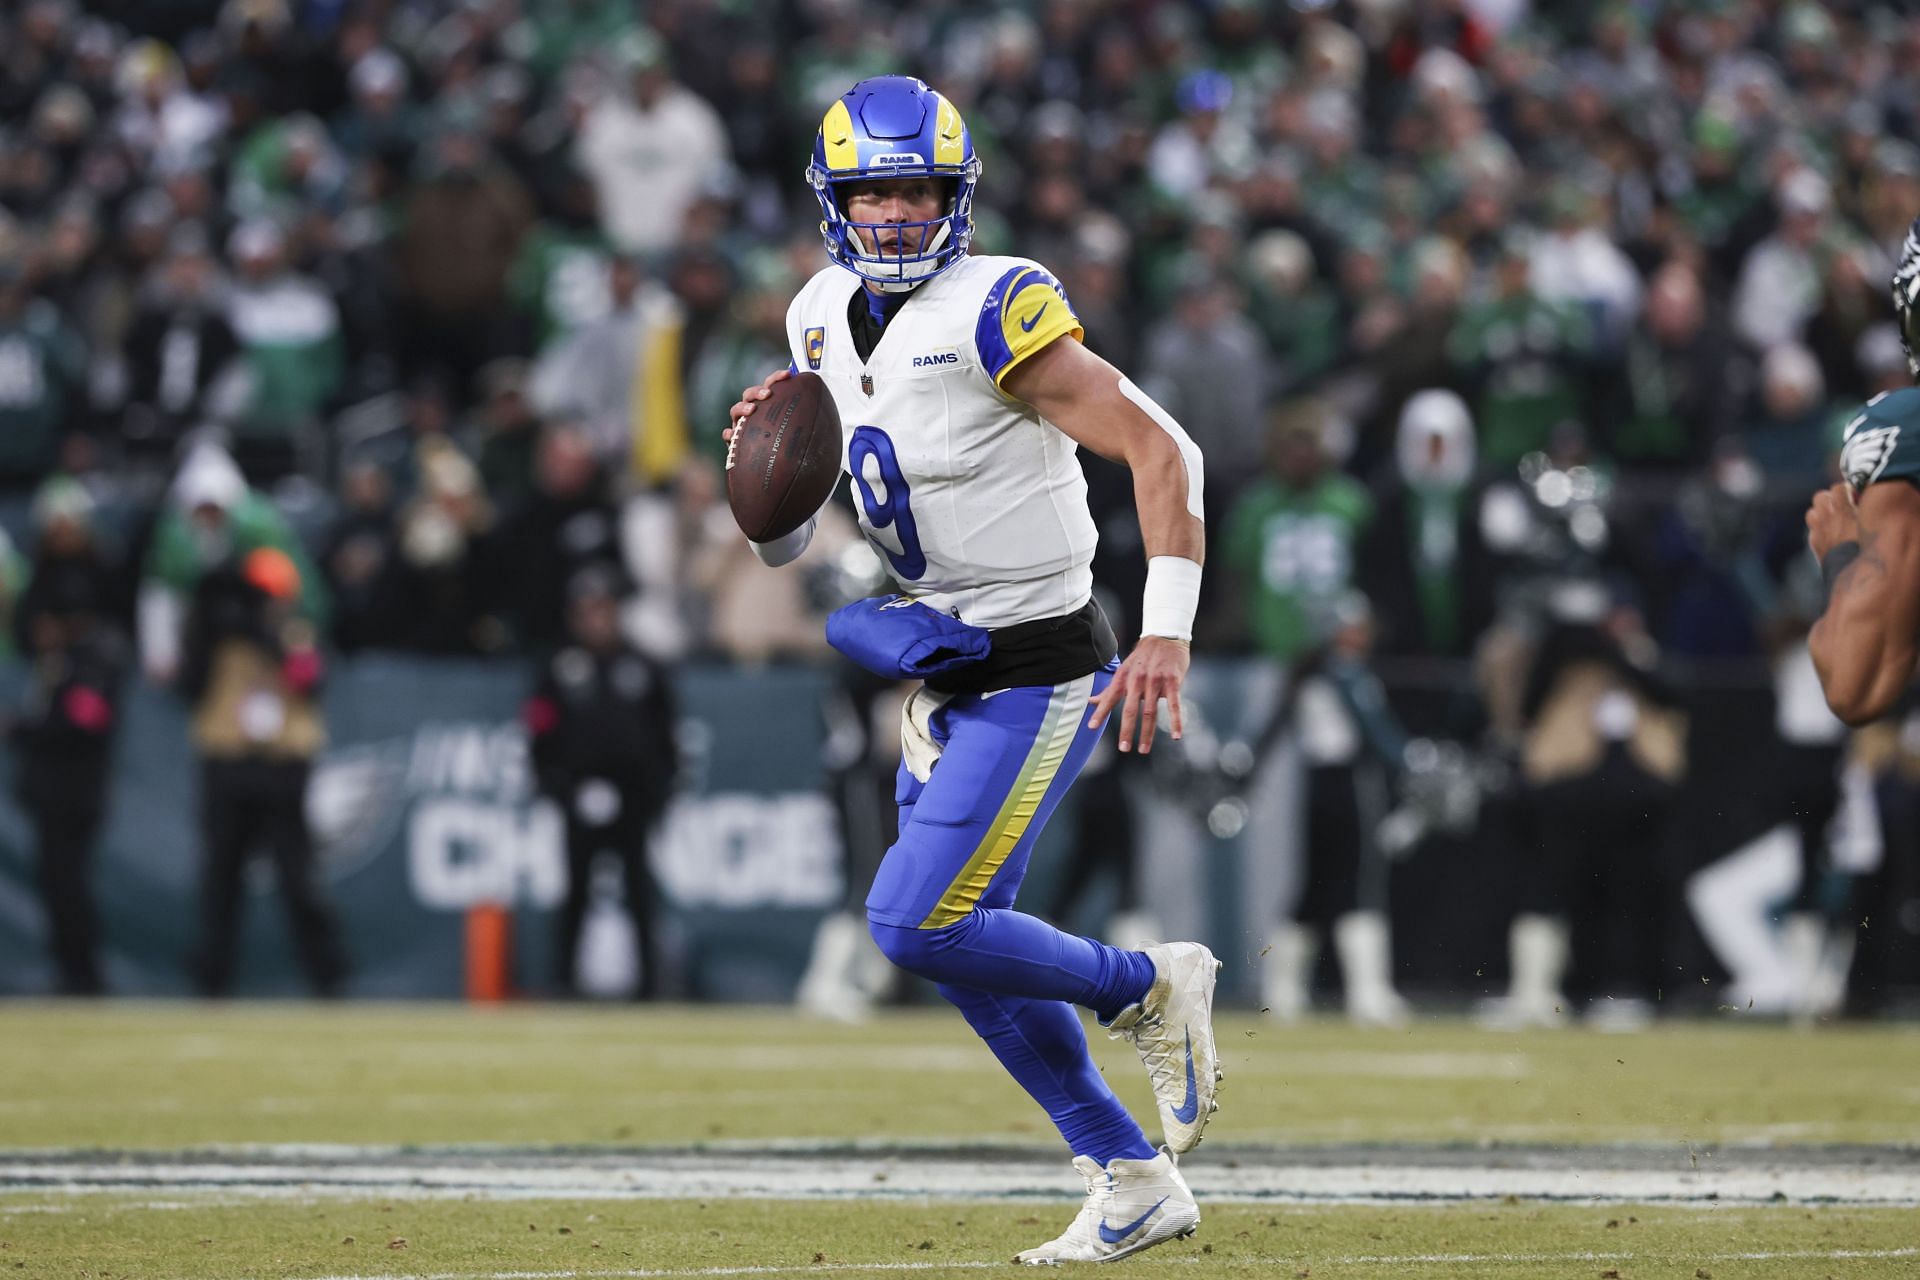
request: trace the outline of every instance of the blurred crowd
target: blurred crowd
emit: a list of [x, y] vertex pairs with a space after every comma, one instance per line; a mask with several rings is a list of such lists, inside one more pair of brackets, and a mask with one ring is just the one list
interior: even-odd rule
[[[14, 619], [0, 634], [34, 657], [101, 623], [150, 681], [181, 683], [201, 580], [267, 548], [289, 563], [274, 585], [320, 650], [544, 655], [566, 638], [570, 586], [586, 570], [617, 597], [621, 641], [653, 661], [820, 658], [824, 612], [879, 583], [847, 512], [831, 513], [799, 573], [765, 571], [745, 548], [724, 506], [719, 429], [738, 390], [786, 363], [785, 303], [824, 259], [802, 171], [825, 105], [867, 74], [919, 73], [959, 105], [984, 160], [975, 248], [1038, 258], [1058, 274], [1096, 349], [1184, 422], [1205, 452], [1212, 548], [1198, 647], [1320, 669], [1364, 613], [1367, 662], [1433, 663], [1476, 710], [1429, 717], [1445, 731], [1493, 735], [1517, 760], [1554, 702], [1540, 654], [1620, 671], [1642, 713], [1582, 720], [1607, 743], [1634, 742], [1668, 674], [1743, 663], [1779, 683], [1783, 719], [1830, 746], [1844, 736], [1813, 714], [1795, 653], [1815, 611], [1798, 519], [1860, 401], [1911, 381], [1885, 287], [1920, 193], [1920, 19], [1872, 0], [1030, 0], [1026, 2], [806, 0], [16, 0], [0, 7], [0, 595]], [[1087, 460], [1102, 542], [1096, 571], [1118, 623], [1135, 625], [1143, 571], [1126, 476]], [[1669, 792], [1686, 772], [1675, 750], [1642, 742], [1635, 767]]]
[[[126, 619], [140, 581], [178, 586], [191, 557], [164, 556], [156, 535], [206, 468], [237, 464], [249, 535], [299, 546], [319, 571], [312, 602], [335, 645], [478, 654], [537, 649], [553, 640], [568, 571], [605, 560], [631, 580], [627, 627], [652, 652], [762, 657], [812, 647], [817, 591], [747, 611], [735, 600], [746, 566], [720, 513], [716, 429], [737, 389], [784, 363], [783, 304], [821, 260], [802, 168], [823, 106], [863, 74], [918, 71], [961, 106], [985, 161], [978, 246], [1037, 257], [1057, 270], [1098, 349], [1188, 423], [1208, 457], [1210, 506], [1229, 572], [1214, 572], [1211, 645], [1290, 654], [1313, 630], [1307, 614], [1260, 600], [1261, 591], [1328, 596], [1353, 584], [1340, 546], [1276, 546], [1271, 515], [1326, 472], [1379, 494], [1335, 502], [1337, 523], [1394, 532], [1413, 560], [1376, 568], [1392, 651], [1460, 655], [1476, 640], [1497, 585], [1438, 556], [1437, 512], [1472, 508], [1489, 480], [1512, 484], [1523, 503], [1479, 511], [1455, 557], [1520, 550], [1532, 517], [1635, 510], [1628, 539], [1586, 522], [1562, 550], [1607, 561], [1666, 643], [1689, 655], [1760, 651], [1770, 606], [1739, 561], [1769, 558], [1768, 500], [1793, 503], [1823, 480], [1846, 408], [1907, 377], [1884, 286], [1920, 193], [1920, 90], [1903, 70], [1920, 28], [1883, 5], [1710, 0], [1529, 5], [1522, 0], [927, 3], [905, 14], [857, 0], [751, 5], [720, 0], [244, 0], [123, 3], [23, 0], [5, 16], [0, 162], [0, 481], [19, 555], [34, 551], [31, 495], [50, 478], [78, 481], [121, 569]], [[1419, 443], [1436, 420], [1432, 391], [1446, 391], [1446, 446]], [[1114, 533], [1108, 579], [1125, 587], [1127, 537]], [[166, 674], [166, 641], [141, 636], [148, 673]]]

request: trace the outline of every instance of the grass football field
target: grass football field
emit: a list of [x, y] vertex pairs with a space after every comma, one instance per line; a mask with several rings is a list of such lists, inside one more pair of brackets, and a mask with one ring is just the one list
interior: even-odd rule
[[[1081, 1190], [1047, 1122], [950, 1011], [898, 1012], [850, 1029], [773, 1009], [12, 1003], [0, 1007], [0, 1277], [480, 1277], [956, 1274], [1003, 1269], [1013, 1252], [1056, 1235], [1076, 1210]], [[1195, 1277], [1837, 1277], [1920, 1275], [1920, 1031], [1908, 1026], [1790, 1028], [1729, 1018], [1613, 1035], [1578, 1029], [1504, 1036], [1439, 1019], [1399, 1032], [1358, 1032], [1331, 1020], [1291, 1029], [1229, 1012], [1219, 1026], [1227, 1077], [1207, 1143], [1182, 1161], [1206, 1214], [1199, 1234], [1114, 1265], [1118, 1271]], [[1097, 1037], [1093, 1051], [1124, 1100], [1154, 1128], [1144, 1076], [1128, 1048]]]

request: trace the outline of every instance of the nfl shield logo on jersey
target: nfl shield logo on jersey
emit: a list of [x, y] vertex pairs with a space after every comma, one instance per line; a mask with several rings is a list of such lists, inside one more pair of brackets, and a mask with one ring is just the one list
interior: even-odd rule
[[805, 348], [809, 368], [816, 371], [820, 368], [823, 356], [825, 333], [825, 327], [810, 327], [805, 330]]
[[873, 396], [874, 392], [874, 381], [873, 376], [869, 373], [863, 373], [860, 380], [863, 393], [869, 397]]

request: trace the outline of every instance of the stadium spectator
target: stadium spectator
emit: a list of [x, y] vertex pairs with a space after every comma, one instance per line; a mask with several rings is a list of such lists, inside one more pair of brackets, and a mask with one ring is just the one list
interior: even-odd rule
[[[1250, 315], [1261, 331], [1275, 365], [1275, 389], [1282, 394], [1295, 394], [1307, 390], [1332, 366], [1338, 354], [1338, 301], [1316, 278], [1314, 253], [1306, 237], [1294, 231], [1278, 227], [1261, 233], [1248, 245], [1247, 258], [1251, 296]], [[1075, 293], [1076, 304], [1085, 309], [1080, 290]]]
[[717, 465], [724, 462], [725, 446], [719, 432], [701, 428], [724, 421], [739, 387], [790, 358], [785, 337], [785, 306], [800, 284], [778, 254], [764, 252], [751, 259], [741, 288], [734, 294], [728, 314], [706, 340], [689, 366], [686, 400], [692, 447]]
[[612, 285], [614, 254], [600, 223], [595, 188], [586, 174], [571, 168], [554, 178], [552, 207], [523, 240], [508, 283], [513, 302], [531, 329], [531, 350], [542, 352], [590, 324], [603, 320], [613, 308]]
[[228, 245], [237, 279], [228, 301], [228, 322], [241, 347], [249, 380], [247, 396], [235, 419], [234, 458], [255, 481], [270, 481], [295, 470], [317, 443], [318, 420], [340, 384], [343, 372], [340, 318], [335, 301], [319, 283], [289, 266], [287, 236], [277, 224], [263, 219], [240, 223]]
[[395, 603], [390, 614], [403, 623], [394, 640], [398, 647], [421, 653], [470, 656], [498, 651], [505, 643], [504, 626], [494, 612], [492, 569], [494, 511], [473, 463], [443, 435], [422, 438], [413, 455], [416, 484], [412, 498], [396, 513], [388, 589]]
[[126, 346], [128, 393], [122, 428], [128, 447], [156, 460], [167, 458], [185, 431], [210, 418], [230, 416], [231, 407], [218, 404], [221, 378], [231, 374], [240, 345], [225, 312], [224, 285], [202, 227], [182, 226], [169, 239], [165, 261], [134, 316]]
[[620, 517], [606, 472], [595, 457], [589, 437], [581, 427], [561, 421], [545, 428], [538, 443], [534, 489], [520, 505], [502, 516], [495, 578], [513, 638], [524, 648], [538, 654], [564, 638], [567, 585], [579, 570], [598, 564], [624, 565], [620, 539]]
[[1389, 324], [1373, 351], [1378, 374], [1375, 404], [1359, 428], [1360, 439], [1353, 462], [1358, 467], [1372, 467], [1387, 451], [1408, 398], [1429, 387], [1458, 387], [1462, 378], [1453, 364], [1451, 342], [1465, 302], [1468, 262], [1460, 249], [1445, 237], [1425, 236], [1409, 245], [1404, 255], [1410, 283], [1407, 297], [1383, 319]]
[[483, 367], [480, 376], [481, 404], [464, 436], [474, 443], [483, 484], [492, 501], [508, 510], [520, 504], [532, 491], [535, 470], [534, 461], [541, 420], [529, 402], [527, 393], [528, 363], [515, 358], [503, 358]]
[[1818, 254], [1825, 250], [1832, 199], [1830, 185], [1810, 167], [1792, 171], [1775, 189], [1779, 220], [1774, 232], [1754, 246], [1743, 261], [1731, 303], [1734, 332], [1755, 351], [1765, 351], [1783, 342], [1801, 340], [1807, 323], [1820, 307], [1821, 279]]
[[1662, 265], [1649, 284], [1644, 324], [1630, 330], [1616, 376], [1607, 378], [1603, 421], [1609, 425], [1602, 448], [1624, 468], [1663, 472], [1691, 469], [1704, 462], [1716, 441], [1733, 431], [1751, 390], [1754, 369], [1710, 313], [1708, 299], [1696, 270], [1677, 258]]
[[201, 764], [200, 805], [204, 850], [202, 935], [194, 966], [199, 989], [209, 997], [231, 994], [237, 962], [238, 932], [245, 867], [262, 847], [271, 854], [301, 962], [317, 994], [339, 995], [348, 972], [336, 925], [320, 884], [306, 811], [306, 793], [313, 762], [325, 745], [326, 727], [318, 693], [324, 670], [313, 625], [296, 614], [303, 587], [300, 570], [290, 555], [265, 545], [214, 565], [196, 583], [183, 646], [180, 689], [192, 706], [192, 741]]
[[1822, 271], [1820, 306], [1809, 320], [1805, 344], [1817, 358], [1828, 398], [1840, 404], [1857, 404], [1867, 399], [1865, 372], [1857, 358], [1860, 343], [1868, 330], [1886, 323], [1886, 291], [1882, 280], [1886, 273], [1875, 269], [1877, 254], [1862, 243], [1843, 247], [1827, 257]]
[[348, 170], [326, 128], [310, 114], [303, 113], [263, 124], [244, 140], [229, 178], [228, 201], [234, 215], [242, 220], [265, 219], [283, 226], [293, 226], [311, 215], [334, 216], [341, 212], [346, 202]]
[[166, 506], [158, 515], [143, 568], [138, 600], [138, 640], [142, 667], [150, 681], [170, 685], [180, 673], [183, 623], [202, 576], [220, 564], [266, 546], [286, 553], [299, 568], [300, 613], [324, 633], [328, 604], [319, 576], [306, 569], [303, 552], [285, 517], [263, 495], [249, 487], [231, 457], [216, 444], [204, 440], [192, 446], [175, 477]]
[[14, 725], [10, 738], [21, 758], [15, 793], [35, 828], [35, 858], [61, 995], [99, 995], [104, 991], [93, 899], [92, 868], [95, 839], [104, 821], [125, 643], [116, 623], [121, 597], [116, 574], [93, 535], [91, 499], [76, 482], [58, 477], [44, 486], [34, 502], [40, 542], [28, 586], [13, 616], [20, 651], [31, 664], [32, 680], [24, 714]]
[[1469, 391], [1483, 456], [1496, 470], [1511, 467], [1522, 455], [1545, 448], [1552, 433], [1564, 423], [1582, 421], [1587, 363], [1593, 344], [1591, 319], [1581, 312], [1538, 295], [1531, 282], [1531, 243], [1516, 233], [1508, 235], [1494, 271], [1492, 292], [1483, 301], [1467, 306], [1449, 339], [1452, 360]]
[[65, 436], [77, 429], [84, 406], [86, 351], [82, 340], [51, 302], [35, 297], [24, 260], [0, 246], [0, 491], [29, 492], [54, 469]]
[[674, 80], [665, 43], [648, 29], [637, 29], [621, 39], [613, 52], [624, 82], [590, 109], [579, 133], [578, 160], [595, 182], [605, 228], [614, 244], [627, 252], [650, 256], [661, 255], [673, 248], [688, 207], [718, 168], [729, 163], [730, 149], [721, 117], [709, 103]]
[[1409, 1008], [1394, 988], [1390, 927], [1385, 908], [1387, 870], [1374, 835], [1384, 814], [1387, 790], [1403, 769], [1408, 736], [1386, 701], [1385, 691], [1368, 666], [1372, 643], [1372, 617], [1364, 596], [1349, 591], [1319, 615], [1317, 642], [1291, 665], [1280, 714], [1301, 751], [1305, 766], [1300, 845], [1304, 851], [1299, 890], [1272, 934], [1261, 985], [1262, 1003], [1281, 1021], [1298, 1021], [1309, 1009], [1314, 962], [1321, 937], [1331, 936], [1339, 961], [1346, 1014], [1358, 1026], [1391, 1026], [1405, 1023]]
[[1761, 468], [1766, 482], [1776, 494], [1810, 492], [1820, 485], [1826, 473], [1829, 454], [1837, 444], [1832, 412], [1819, 362], [1805, 346], [1795, 342], [1783, 342], [1767, 350], [1761, 360], [1756, 411], [1740, 427], [1747, 452]]
[[1458, 394], [1442, 389], [1427, 389], [1410, 397], [1400, 415], [1395, 466], [1374, 489], [1375, 516], [1365, 528], [1357, 554], [1357, 581], [1374, 604], [1373, 632], [1383, 653], [1464, 657], [1492, 617], [1496, 570], [1481, 531], [1480, 487], [1475, 484], [1476, 452], [1472, 418]]
[[1250, 624], [1250, 633], [1258, 652], [1281, 663], [1291, 663], [1315, 645], [1319, 618], [1351, 586], [1355, 544], [1373, 516], [1373, 502], [1361, 483], [1331, 469], [1326, 439], [1332, 424], [1328, 406], [1316, 400], [1301, 400], [1284, 403], [1271, 417], [1268, 472], [1249, 487], [1228, 514], [1221, 549]]
[[405, 601], [393, 590], [395, 549], [393, 537], [393, 483], [387, 471], [369, 460], [349, 465], [341, 483], [342, 512], [319, 558], [334, 607], [333, 643], [345, 653], [365, 648], [397, 648], [405, 626]]
[[650, 999], [662, 994], [660, 950], [655, 919], [657, 893], [648, 863], [649, 843], [673, 788], [677, 768], [674, 699], [667, 671], [627, 643], [619, 632], [618, 577], [605, 567], [588, 567], [566, 583], [567, 643], [543, 665], [537, 686], [523, 710], [538, 787], [564, 814], [568, 880], [558, 920], [558, 990], [567, 995], [579, 994], [578, 955], [582, 924], [592, 895], [595, 861], [604, 852], [617, 858], [623, 880], [623, 900], [635, 930], [639, 975], [637, 998]]
[[[1567, 579], [1549, 597], [1546, 625], [1526, 664], [1518, 709], [1522, 736], [1518, 898], [1509, 936], [1509, 994], [1481, 1011], [1491, 1024], [1511, 1028], [1561, 1023], [1568, 1007], [1562, 986], [1572, 957], [1596, 1024], [1631, 1025], [1651, 1018], [1662, 912], [1657, 871], [1676, 789], [1686, 770], [1686, 728], [1674, 691], [1657, 669], [1659, 654], [1632, 606], [1616, 601], [1599, 581]], [[1489, 680], [1513, 681], [1519, 671], [1487, 671]]]
[[1577, 308], [1587, 314], [1602, 347], [1614, 348], [1639, 313], [1643, 290], [1641, 278], [1632, 261], [1601, 224], [1599, 201], [1575, 180], [1561, 180], [1550, 197], [1550, 225], [1530, 250], [1530, 282], [1535, 295], [1544, 300]]
[[410, 191], [396, 236], [396, 251], [406, 313], [406, 348], [402, 353], [402, 369], [414, 375], [430, 373], [445, 379], [456, 404], [465, 405], [475, 393], [474, 378], [481, 366], [503, 352], [508, 277], [534, 216], [531, 202], [520, 182], [510, 171], [489, 158], [482, 139], [471, 124], [457, 120], [444, 126], [425, 152], [426, 174]]
[[331, 132], [344, 154], [356, 162], [379, 156], [403, 171], [420, 139], [421, 123], [407, 96], [409, 77], [404, 60], [390, 48], [378, 47], [368, 51], [353, 63], [347, 77], [351, 93], [350, 105], [338, 116]]
[[1200, 266], [1179, 283], [1173, 313], [1147, 333], [1142, 388], [1190, 428], [1205, 457], [1207, 490], [1215, 504], [1227, 504], [1260, 465], [1266, 440], [1262, 431], [1268, 379], [1266, 354], [1259, 332], [1240, 309], [1234, 285]]
[[[735, 663], [751, 666], [782, 660], [823, 658], [828, 652], [824, 631], [825, 617], [849, 593], [835, 583], [840, 556], [856, 548], [858, 532], [843, 509], [831, 504], [821, 510], [813, 542], [789, 572], [768, 568], [739, 537], [730, 512], [721, 504], [708, 505], [690, 541], [688, 583], [699, 599], [699, 611], [708, 648]], [[713, 477], [712, 469], [702, 469], [695, 474]], [[703, 482], [710, 487], [718, 482], [709, 477]], [[877, 561], [869, 567], [877, 575]]]
[[688, 447], [682, 369], [683, 309], [671, 293], [648, 279], [641, 263], [629, 253], [614, 257], [608, 271], [609, 307], [602, 317], [586, 324], [546, 350], [533, 367], [527, 389], [533, 405], [543, 417], [579, 422], [601, 463], [616, 475], [625, 471], [630, 459], [643, 478], [653, 482], [672, 477]]

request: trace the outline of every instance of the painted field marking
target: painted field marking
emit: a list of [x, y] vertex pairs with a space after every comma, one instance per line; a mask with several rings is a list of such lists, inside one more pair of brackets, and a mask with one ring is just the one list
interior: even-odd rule
[[[929, 1160], [882, 1152], [779, 1159], [734, 1152], [561, 1153], [543, 1156], [438, 1152], [428, 1159], [310, 1158], [268, 1149], [252, 1160], [198, 1153], [129, 1162], [61, 1152], [35, 1158], [0, 1155], [0, 1190], [66, 1194], [121, 1192], [156, 1194], [207, 1193], [270, 1198], [293, 1196], [526, 1199], [695, 1199], [860, 1200], [918, 1198], [988, 1200], [1071, 1198], [1071, 1174], [1053, 1163], [971, 1155]], [[1497, 1151], [1481, 1157], [1489, 1164], [1435, 1164], [1356, 1150], [1334, 1164], [1289, 1160], [1281, 1153], [1244, 1154], [1192, 1167], [1187, 1174], [1198, 1195], [1219, 1202], [1300, 1203], [1419, 1203], [1517, 1198], [1582, 1203], [1830, 1204], [1920, 1206], [1920, 1163], [1796, 1163], [1790, 1158], [1694, 1168], [1588, 1165], [1541, 1167]]]

